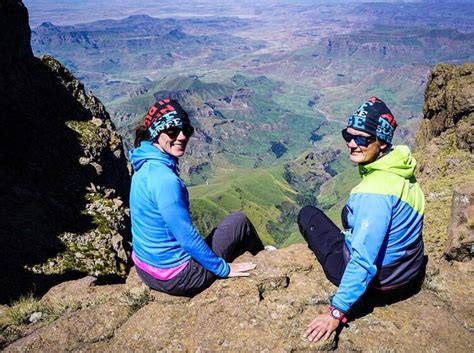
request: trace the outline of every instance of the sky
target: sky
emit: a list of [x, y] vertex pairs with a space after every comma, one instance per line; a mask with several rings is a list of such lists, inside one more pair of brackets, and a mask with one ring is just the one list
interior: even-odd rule
[[[200, 0], [176, 0], [172, 2], [160, 0], [86, 0], [79, 1], [68, 0], [23, 0], [29, 11], [30, 26], [35, 27], [44, 22], [51, 22], [56, 25], [64, 25], [87, 22], [91, 22], [103, 19], [118, 19], [137, 14], [146, 14], [155, 17], [167, 17], [180, 15], [180, 17], [195, 16], [216, 15], [220, 12], [224, 15], [231, 15], [230, 11], [225, 4], [230, 0], [214, 2], [220, 5], [212, 7], [208, 5], [210, 1]], [[192, 13], [188, 12], [192, 5]], [[240, 15], [236, 12], [234, 15]]]
[[[155, 17], [172, 17], [229, 16], [249, 17], [256, 16], [254, 12], [254, 6], [260, 6], [284, 4], [312, 4], [323, 3], [368, 2], [363, 0], [258, 0], [258, 3], [253, 0], [175, 0], [171, 2], [163, 0], [23, 0], [29, 11], [30, 26], [35, 27], [44, 22], [51, 22], [56, 25], [69, 25], [78, 23], [91, 22], [103, 19], [120, 19], [131, 15], [146, 14]], [[393, 2], [397, 0], [374, 0], [378, 2]], [[412, 1], [399, 1], [402, 2], [420, 2], [416, 0]]]

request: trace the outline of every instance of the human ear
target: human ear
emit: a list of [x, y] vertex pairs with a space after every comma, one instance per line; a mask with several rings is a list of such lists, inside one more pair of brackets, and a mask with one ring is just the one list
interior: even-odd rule
[[386, 142], [379, 140], [379, 141], [380, 150], [384, 153], [385, 153], [388, 147], [388, 144]]

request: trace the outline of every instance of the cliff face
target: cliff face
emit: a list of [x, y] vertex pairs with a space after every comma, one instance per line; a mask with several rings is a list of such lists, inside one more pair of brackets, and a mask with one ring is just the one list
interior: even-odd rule
[[424, 114], [424, 118], [418, 134], [417, 143], [418, 149], [425, 148], [433, 138], [438, 137], [443, 134], [447, 134], [454, 133], [454, 141], [456, 149], [473, 152], [474, 142], [474, 129], [473, 125], [474, 117], [474, 64], [467, 64], [460, 66], [441, 64], [434, 67], [430, 75], [425, 93]]
[[2, 0], [0, 3], [0, 10], [2, 21], [0, 25], [2, 36], [0, 43], [0, 65], [3, 67], [13, 65], [20, 62], [24, 63], [31, 62], [33, 58], [32, 50], [30, 45], [31, 31], [28, 25], [28, 13], [26, 8], [20, 1], [10, 0]]
[[86, 93], [82, 84], [73, 77], [62, 64], [50, 57], [36, 58], [32, 55], [27, 11], [21, 1], [1, 0], [0, 5], [0, 127], [0, 157], [2, 162], [0, 192], [2, 203], [0, 211], [0, 302], [4, 303], [28, 292], [42, 293], [52, 285], [79, 273], [100, 275], [125, 273], [126, 256], [123, 237], [127, 234], [127, 218], [124, 205], [130, 179], [120, 138], [114, 131], [109, 116], [101, 102], [90, 93]]
[[[473, 204], [472, 190], [474, 177], [474, 158], [472, 153], [474, 142], [474, 64], [466, 64], [461, 66], [441, 65], [434, 67], [430, 75], [425, 94], [424, 117], [419, 130], [416, 143], [417, 149], [416, 157], [418, 162], [418, 178], [422, 185], [426, 196], [427, 203], [424, 230], [424, 237], [429, 240], [428, 245], [430, 252], [439, 256], [445, 253], [447, 257], [459, 260], [468, 260], [472, 258], [474, 243], [472, 210]], [[449, 219], [453, 219], [450, 225], [448, 230]]]

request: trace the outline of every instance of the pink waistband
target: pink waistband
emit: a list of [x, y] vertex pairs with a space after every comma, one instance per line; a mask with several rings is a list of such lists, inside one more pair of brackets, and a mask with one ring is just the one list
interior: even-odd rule
[[132, 259], [135, 265], [148, 274], [155, 278], [159, 280], [168, 280], [174, 277], [178, 274], [185, 268], [189, 261], [187, 261], [175, 267], [163, 269], [152, 266], [143, 262], [136, 257], [134, 252], [132, 252]]

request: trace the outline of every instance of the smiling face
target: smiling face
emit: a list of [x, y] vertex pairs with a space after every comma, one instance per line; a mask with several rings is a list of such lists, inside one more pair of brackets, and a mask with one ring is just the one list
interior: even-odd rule
[[186, 147], [190, 137], [185, 134], [182, 130], [171, 130], [169, 131], [165, 131], [160, 134], [157, 140], [154, 144], [164, 152], [170, 155], [178, 158], [184, 155]]
[[[354, 139], [353, 139], [346, 143], [350, 153], [350, 158], [352, 162], [364, 165], [372, 162], [376, 160], [383, 152], [387, 148], [387, 144], [384, 143], [377, 139], [369, 143], [368, 146], [360, 146], [355, 143]], [[371, 135], [365, 132], [359, 131], [349, 127], [346, 132], [355, 136], [359, 136], [370, 137]]]

